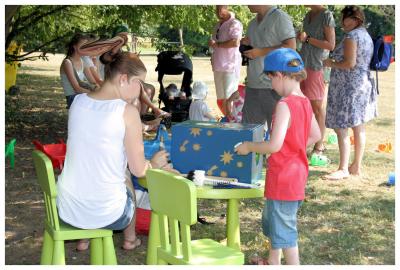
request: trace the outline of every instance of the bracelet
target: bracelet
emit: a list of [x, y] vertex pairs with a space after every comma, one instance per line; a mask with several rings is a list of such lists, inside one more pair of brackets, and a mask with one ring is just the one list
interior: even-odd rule
[[307, 35], [305, 42], [306, 43], [308, 44], [310, 40], [311, 37]]

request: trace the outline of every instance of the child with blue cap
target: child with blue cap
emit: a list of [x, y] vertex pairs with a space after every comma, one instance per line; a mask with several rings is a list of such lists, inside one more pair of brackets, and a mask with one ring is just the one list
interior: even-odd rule
[[251, 152], [256, 152], [262, 154], [269, 154], [264, 197], [266, 198], [262, 216], [262, 226], [264, 234], [270, 239], [271, 247], [268, 259], [256, 258], [250, 258], [251, 262], [255, 264], [280, 264], [282, 250], [287, 264], [299, 264], [299, 256], [297, 242], [298, 237], [297, 228], [297, 212], [305, 194], [305, 189], [308, 173], [308, 162], [305, 149], [319, 140], [321, 136], [318, 124], [313, 114], [310, 102], [303, 94], [300, 88], [300, 82], [307, 77], [302, 59], [296, 51], [286, 48], [281, 48], [271, 52], [264, 58], [264, 74], [272, 80], [272, 87], [282, 98], [276, 105], [272, 119], [270, 140], [261, 142], [243, 142], [234, 149], [239, 155], [246, 155]]

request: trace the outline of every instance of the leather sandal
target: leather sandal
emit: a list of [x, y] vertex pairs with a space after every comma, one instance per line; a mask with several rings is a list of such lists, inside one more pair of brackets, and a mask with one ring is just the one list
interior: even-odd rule
[[141, 240], [137, 237], [133, 240], [126, 240], [125, 238], [124, 243], [124, 245], [123, 243], [122, 249], [127, 250], [133, 250], [140, 246], [141, 244]]

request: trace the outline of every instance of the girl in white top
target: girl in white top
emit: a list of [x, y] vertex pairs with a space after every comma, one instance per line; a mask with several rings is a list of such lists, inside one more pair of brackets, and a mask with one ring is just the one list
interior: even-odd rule
[[[73, 226], [85, 229], [103, 228], [124, 230], [124, 249], [132, 249], [141, 244], [135, 233], [135, 223], [133, 202], [131, 196], [133, 189], [130, 180], [126, 182], [125, 172], [128, 165], [131, 172], [138, 177], [144, 176], [147, 169], [152, 168], [171, 168], [168, 162], [168, 154], [164, 151], [157, 152], [150, 161], [145, 160], [140, 117], [137, 108], [130, 103], [140, 94], [146, 74], [146, 68], [140, 59], [134, 54], [126, 52], [117, 52], [105, 66], [105, 80], [99, 91], [83, 94], [77, 96], [69, 111], [67, 151], [64, 168], [58, 180], [58, 195], [57, 202], [60, 218], [65, 222]], [[88, 245], [88, 240], [81, 240], [76, 247], [80, 250], [86, 249]]]
[[80, 84], [80, 81], [85, 81], [87, 80], [84, 73], [84, 65], [82, 59], [82, 55], [79, 54], [78, 49], [82, 45], [87, 42], [87, 37], [79, 33], [75, 34], [68, 45], [68, 50], [65, 58], [62, 63], [60, 67], [60, 71], [61, 81], [63, 87], [67, 102], [67, 108], [69, 108], [72, 103], [74, 99], [76, 94], [83, 93], [89, 93], [90, 89], [85, 87]]
[[211, 114], [211, 110], [210, 109], [205, 101], [206, 97], [207, 97], [208, 89], [207, 85], [203, 82], [199, 81], [195, 81], [193, 85], [192, 96], [192, 101], [189, 110], [189, 119], [191, 120], [202, 121], [216, 121], [216, 118]]

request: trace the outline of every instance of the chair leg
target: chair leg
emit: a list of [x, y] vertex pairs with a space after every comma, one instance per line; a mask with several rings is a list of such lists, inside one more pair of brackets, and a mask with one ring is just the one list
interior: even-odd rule
[[60, 240], [58, 240], [53, 242], [54, 244], [53, 253], [52, 264], [55, 265], [65, 265], [65, 254], [64, 245], [64, 241]]
[[103, 249], [104, 265], [117, 265], [117, 260], [114, 245], [112, 236], [108, 236], [110, 237], [103, 237]]
[[102, 238], [93, 238], [91, 239], [90, 240], [90, 264], [93, 265], [103, 265], [104, 261], [103, 254], [103, 245]]
[[158, 261], [157, 258], [157, 249], [160, 245], [160, 241], [159, 224], [158, 215], [156, 214], [152, 211], [151, 214], [151, 220], [149, 233], [148, 242], [147, 252], [146, 263], [148, 265], [156, 265]]
[[41, 254], [40, 264], [43, 265], [51, 265], [53, 256], [53, 249], [54, 243], [53, 245], [53, 240], [48, 232], [45, 229], [43, 239], [42, 253]]

